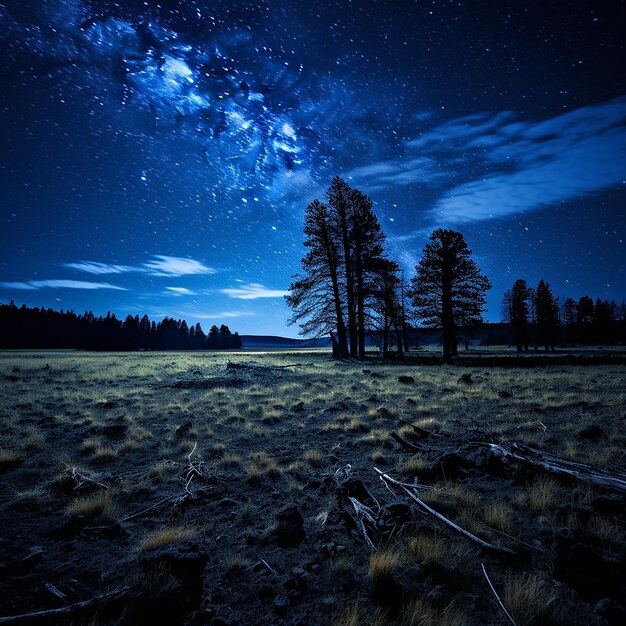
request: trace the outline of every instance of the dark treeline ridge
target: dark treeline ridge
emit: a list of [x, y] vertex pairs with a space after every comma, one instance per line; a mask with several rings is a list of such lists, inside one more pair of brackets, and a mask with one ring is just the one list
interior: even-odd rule
[[561, 298], [554, 295], [548, 282], [541, 279], [536, 288], [529, 287], [524, 279], [518, 279], [503, 297], [502, 312], [504, 320], [510, 324], [508, 341], [517, 347], [518, 352], [527, 351], [530, 344], [536, 348], [542, 345], [546, 350], [553, 349], [558, 345], [589, 344], [613, 345], [626, 343], [626, 303], [599, 299], [593, 300], [588, 294], [577, 300], [571, 297]]
[[37, 349], [146, 350], [236, 349], [243, 346], [238, 332], [232, 333], [226, 325], [212, 326], [207, 335], [198, 323], [189, 327], [186, 321], [167, 317], [158, 322], [151, 321], [146, 314], [142, 317], [129, 315], [122, 321], [110, 312], [105, 316], [97, 316], [91, 312], [80, 314], [70, 311], [56, 311], [50, 308], [30, 308], [25, 305], [19, 307], [12, 301], [8, 304], [0, 304], [0, 349]]

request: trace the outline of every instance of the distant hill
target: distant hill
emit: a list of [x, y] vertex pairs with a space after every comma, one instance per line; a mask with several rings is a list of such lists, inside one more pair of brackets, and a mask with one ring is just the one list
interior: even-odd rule
[[276, 336], [252, 335], [241, 335], [244, 349], [274, 349], [297, 348], [321, 348], [330, 347], [330, 338], [320, 338], [302, 339], [288, 338]]

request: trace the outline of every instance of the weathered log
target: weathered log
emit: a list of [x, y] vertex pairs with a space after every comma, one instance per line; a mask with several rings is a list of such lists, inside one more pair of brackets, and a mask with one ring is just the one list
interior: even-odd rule
[[495, 545], [484, 540], [459, 526], [432, 508], [420, 499], [414, 492], [410, 485], [398, 481], [382, 471], [378, 468], [374, 468], [383, 482], [392, 484], [400, 488], [424, 510], [467, 538], [476, 543], [489, 552], [496, 553], [501, 553], [509, 555], [517, 555], [516, 552], [508, 548]]
[[478, 442], [478, 444], [488, 447], [491, 452], [505, 460], [513, 460], [521, 462], [549, 473], [572, 478], [594, 485], [619, 491], [626, 492], [626, 474], [619, 471], [610, 472], [597, 469], [585, 464], [571, 461], [534, 449], [517, 442], [511, 442], [507, 444], [498, 444], [487, 442]]
[[99, 602], [110, 600], [120, 596], [128, 591], [130, 587], [125, 587], [113, 591], [97, 595], [90, 599], [78, 602], [59, 608], [35, 611], [16, 615], [0, 617], [0, 623], [8, 623], [34, 619], [40, 617], [47, 617], [51, 616], [71, 613], [77, 610], [88, 607]]
[[396, 441], [399, 445], [407, 451], [413, 453], [420, 452], [421, 448], [409, 442], [402, 438], [399, 434], [394, 431], [390, 431], [390, 437]]

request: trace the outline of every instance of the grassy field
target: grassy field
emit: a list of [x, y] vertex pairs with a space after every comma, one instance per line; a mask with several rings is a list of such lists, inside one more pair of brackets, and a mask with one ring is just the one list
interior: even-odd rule
[[[471, 441], [518, 442], [601, 470], [625, 465], [626, 364], [516, 367], [382, 364], [333, 362], [325, 350], [254, 353], [144, 353], [0, 352], [1, 417], [0, 462], [0, 617], [57, 608], [65, 611], [33, 618], [31, 623], [114, 624], [336, 624], [477, 625], [510, 623], [491, 590], [485, 572], [516, 625], [624, 623], [624, 495], [521, 466], [504, 467], [466, 445]], [[373, 468], [414, 487], [425, 503], [481, 539], [517, 552], [509, 557], [485, 550], [419, 508], [401, 488], [387, 488]], [[416, 448], [409, 452], [390, 437], [393, 431]], [[376, 520], [370, 521], [351, 498], [367, 507]], [[425, 440], [416, 438], [414, 425], [431, 433]], [[87, 607], [72, 607], [77, 602], [93, 599]], [[229, 361], [249, 367], [227, 368]]]

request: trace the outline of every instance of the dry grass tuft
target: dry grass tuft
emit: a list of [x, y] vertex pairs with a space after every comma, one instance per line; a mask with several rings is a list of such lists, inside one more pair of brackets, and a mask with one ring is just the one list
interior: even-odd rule
[[9, 466], [20, 463], [23, 459], [23, 455], [19, 451], [11, 449], [0, 448], [0, 468], [3, 466]]
[[392, 550], [384, 550], [377, 552], [372, 552], [370, 556], [368, 568], [368, 577], [374, 581], [391, 578], [400, 562], [400, 557], [398, 553]]
[[279, 466], [276, 460], [270, 457], [265, 452], [258, 452], [250, 455], [252, 463], [245, 466], [245, 470], [248, 475], [250, 480], [255, 481], [259, 481], [268, 478], [272, 480], [275, 480], [280, 477], [281, 473]]
[[323, 461], [324, 457], [318, 450], [309, 449], [304, 453], [304, 457], [307, 462], [313, 467], [317, 468], [321, 466]]
[[333, 626], [383, 626], [389, 623], [386, 612], [380, 608], [369, 609], [365, 610], [360, 607], [358, 603], [354, 603], [346, 606], [341, 610], [335, 620], [332, 622]]
[[399, 461], [396, 465], [397, 471], [403, 474], [407, 474], [414, 475], [419, 474], [423, 472], [427, 469], [428, 465], [423, 459], [415, 456], [403, 461]]
[[186, 526], [171, 526], [148, 533], [140, 542], [140, 549], [144, 551], [154, 550], [166, 546], [191, 540], [197, 537], [198, 533], [197, 529]]
[[82, 516], [90, 518], [114, 519], [118, 511], [114, 498], [114, 494], [109, 490], [104, 491], [100, 491], [90, 496], [77, 498], [68, 506], [67, 512], [70, 517], [77, 517]]
[[420, 598], [416, 598], [404, 607], [401, 616], [401, 624], [404, 626], [464, 626], [468, 623], [465, 615], [451, 603], [442, 610], [438, 610]]
[[224, 572], [224, 578], [233, 578], [242, 574], [250, 568], [250, 561], [244, 557], [237, 554], [230, 554], [223, 558]]
[[556, 590], [549, 588], [547, 582], [534, 575], [524, 574], [522, 575], [509, 575], [505, 580], [502, 596], [503, 602], [519, 626], [524, 626], [534, 624], [544, 624], [552, 617], [558, 597]]
[[497, 502], [487, 506], [484, 511], [484, 517], [486, 524], [490, 527], [505, 533], [510, 533], [513, 527], [511, 509], [503, 503]]
[[446, 542], [444, 538], [438, 534], [422, 532], [417, 535], [407, 538], [407, 550], [410, 556], [420, 562], [429, 561], [437, 562], [442, 560], [446, 552]]
[[29, 451], [33, 451], [37, 450], [41, 448], [45, 440], [44, 436], [42, 435], [40, 431], [33, 427], [26, 428], [24, 439], [24, 445], [25, 449]]
[[529, 498], [529, 507], [536, 511], [545, 511], [554, 507], [560, 491], [558, 482], [554, 478], [543, 476], [530, 486], [528, 494]]

